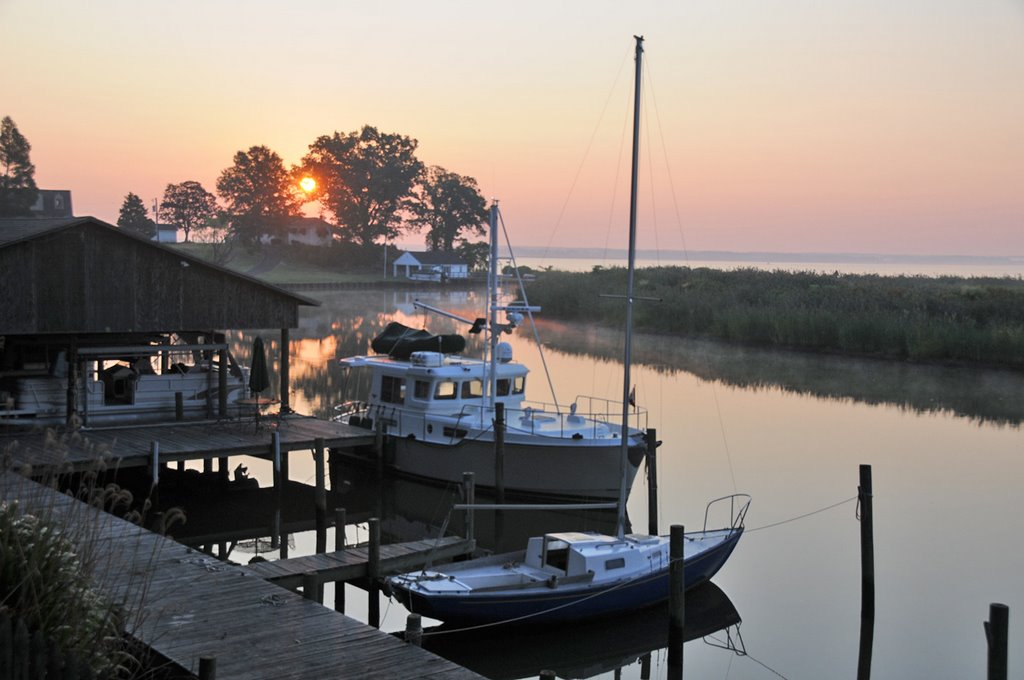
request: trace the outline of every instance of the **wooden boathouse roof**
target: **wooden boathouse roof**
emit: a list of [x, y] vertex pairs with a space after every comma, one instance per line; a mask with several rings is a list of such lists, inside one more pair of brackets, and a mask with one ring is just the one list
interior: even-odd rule
[[319, 305], [316, 301], [133, 234], [93, 217], [0, 219], [0, 285], [5, 293], [0, 298], [0, 335], [140, 333], [226, 329], [296, 328], [299, 305]]

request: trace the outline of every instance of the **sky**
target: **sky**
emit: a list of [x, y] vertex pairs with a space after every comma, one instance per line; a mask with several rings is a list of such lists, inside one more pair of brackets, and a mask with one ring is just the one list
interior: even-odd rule
[[497, 3], [455, 0], [409, 2], [142, 0], [0, 0], [0, 116], [10, 115], [30, 143], [39, 187], [71, 190], [75, 213], [115, 222], [126, 193], [135, 192], [150, 206], [169, 183], [198, 180], [210, 191], [237, 151], [264, 144], [295, 165], [317, 137], [371, 126], [417, 139], [420, 160], [476, 179], [485, 197], [498, 199], [513, 246], [626, 248], [634, 34], [645, 36], [638, 246], [655, 249], [1024, 256], [1024, 0], [717, 0], [608, 2], [604, 0]]

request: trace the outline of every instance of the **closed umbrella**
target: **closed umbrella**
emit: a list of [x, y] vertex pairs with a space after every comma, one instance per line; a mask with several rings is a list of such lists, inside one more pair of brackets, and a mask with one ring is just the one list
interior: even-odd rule
[[248, 386], [253, 394], [258, 395], [270, 386], [269, 376], [267, 367], [266, 356], [263, 342], [261, 337], [256, 337], [253, 342], [252, 351], [252, 356]]

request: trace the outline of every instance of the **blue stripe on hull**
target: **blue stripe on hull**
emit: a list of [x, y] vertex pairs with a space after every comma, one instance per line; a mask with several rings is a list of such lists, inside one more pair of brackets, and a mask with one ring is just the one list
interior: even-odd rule
[[[651, 606], [669, 598], [669, 572], [667, 568], [620, 587], [561, 586], [562, 592], [557, 589], [525, 593], [521, 596], [500, 595], [424, 596], [420, 593], [400, 588], [396, 588], [396, 596], [411, 612], [449, 623], [474, 624], [522, 619], [523, 624], [554, 623], [607, 616]], [[742, 534], [741, 530], [715, 548], [687, 561], [685, 565], [685, 583], [688, 590], [711, 579], [728, 559]]]

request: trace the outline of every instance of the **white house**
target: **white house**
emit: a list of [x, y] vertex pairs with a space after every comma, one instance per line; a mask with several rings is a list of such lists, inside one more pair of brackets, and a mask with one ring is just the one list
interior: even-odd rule
[[166, 224], [156, 224], [156, 234], [152, 239], [160, 243], [175, 243], [179, 242], [179, 231], [176, 225]]
[[[278, 221], [274, 224], [276, 233], [286, 233], [287, 245], [296, 243], [315, 246], [326, 245], [332, 241], [332, 225], [319, 218], [303, 217], [289, 217]], [[266, 232], [261, 238], [261, 243], [268, 244], [277, 238]]]
[[[455, 254], [438, 251], [427, 251], [423, 252], [405, 251], [392, 263], [393, 269], [393, 275], [396, 279], [401, 276], [415, 280], [438, 281], [453, 279], [466, 279], [469, 275], [469, 265]], [[404, 272], [400, 272], [400, 268], [404, 268]]]

